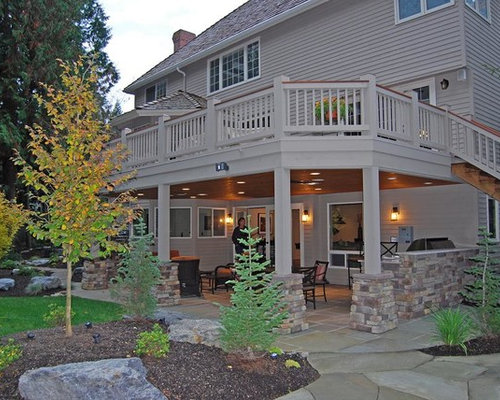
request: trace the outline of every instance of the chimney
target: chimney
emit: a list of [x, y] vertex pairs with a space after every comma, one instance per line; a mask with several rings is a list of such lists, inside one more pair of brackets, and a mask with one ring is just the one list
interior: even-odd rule
[[196, 36], [195, 34], [184, 30], [180, 29], [173, 34], [172, 38], [174, 45], [174, 52], [176, 52], [179, 50], [195, 38]]

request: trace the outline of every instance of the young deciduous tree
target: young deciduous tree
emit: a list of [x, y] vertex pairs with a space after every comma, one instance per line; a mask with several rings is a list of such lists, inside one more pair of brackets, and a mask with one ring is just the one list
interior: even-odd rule
[[6, 200], [4, 194], [0, 190], [0, 259], [5, 256], [9, 250], [16, 234], [19, 229], [27, 221], [27, 215], [20, 206]]
[[35, 125], [29, 128], [31, 139], [29, 150], [34, 161], [34, 166], [29, 165], [19, 155], [15, 162], [22, 167], [20, 175], [26, 185], [31, 188], [33, 197], [46, 206], [45, 211], [35, 214], [30, 220], [28, 229], [37, 239], [48, 239], [56, 246], [62, 246], [64, 260], [67, 265], [66, 325], [66, 336], [72, 336], [71, 315], [71, 287], [72, 265], [79, 260], [91, 256], [92, 249], [98, 248], [99, 255], [104, 256], [115, 250], [123, 250], [124, 246], [112, 240], [136, 216], [131, 204], [135, 200], [127, 191], [115, 197], [108, 196], [115, 188], [129, 179], [132, 175], [119, 173], [122, 161], [127, 157], [122, 146], [105, 146], [109, 139], [109, 128], [97, 119], [98, 107], [94, 91], [97, 76], [93, 68], [84, 68], [85, 61], [81, 59], [74, 63], [61, 63], [62, 90], [57, 90], [50, 86], [46, 86], [47, 95], [45, 99], [38, 96], [37, 100], [50, 117], [50, 127]]

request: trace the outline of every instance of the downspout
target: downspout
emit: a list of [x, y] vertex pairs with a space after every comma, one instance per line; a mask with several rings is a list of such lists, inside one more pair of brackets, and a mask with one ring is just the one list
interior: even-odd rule
[[187, 92], [186, 87], [186, 73], [182, 71], [179, 67], [176, 68], [177, 72], [178, 72], [183, 75], [183, 88], [184, 92]]

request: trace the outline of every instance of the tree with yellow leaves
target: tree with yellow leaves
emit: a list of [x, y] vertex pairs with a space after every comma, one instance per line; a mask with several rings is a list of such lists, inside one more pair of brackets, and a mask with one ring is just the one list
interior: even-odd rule
[[114, 196], [112, 191], [131, 178], [130, 174], [121, 174], [121, 163], [125, 160], [126, 154], [122, 146], [106, 146], [110, 138], [109, 128], [98, 119], [98, 106], [95, 93], [98, 78], [94, 69], [84, 69], [84, 59], [73, 63], [60, 62], [61, 69], [62, 90], [57, 90], [50, 86], [44, 86], [47, 93], [45, 98], [38, 96], [37, 100], [50, 118], [50, 126], [38, 126], [28, 127], [31, 138], [29, 149], [34, 161], [34, 167], [18, 156], [15, 162], [22, 167], [20, 175], [25, 184], [30, 188], [32, 196], [45, 206], [43, 211], [33, 214], [28, 225], [29, 231], [38, 239], [48, 239], [56, 246], [62, 247], [63, 258], [67, 265], [66, 318], [66, 336], [72, 336], [71, 313], [71, 287], [72, 267], [79, 259], [92, 257], [95, 250], [101, 256], [106, 256], [112, 251], [125, 251], [124, 245], [111, 240], [132, 221], [136, 213], [132, 205], [136, 201], [128, 191]]
[[26, 221], [27, 214], [23, 210], [21, 206], [7, 200], [4, 194], [0, 190], [0, 259], [6, 255], [10, 248], [17, 232], [21, 226], [23, 226]]

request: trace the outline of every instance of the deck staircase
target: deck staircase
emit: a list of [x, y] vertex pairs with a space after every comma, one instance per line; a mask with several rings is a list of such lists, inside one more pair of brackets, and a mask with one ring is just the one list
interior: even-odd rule
[[500, 201], [500, 180], [475, 166], [468, 163], [460, 163], [452, 164], [452, 173], [464, 181], [498, 201]]

